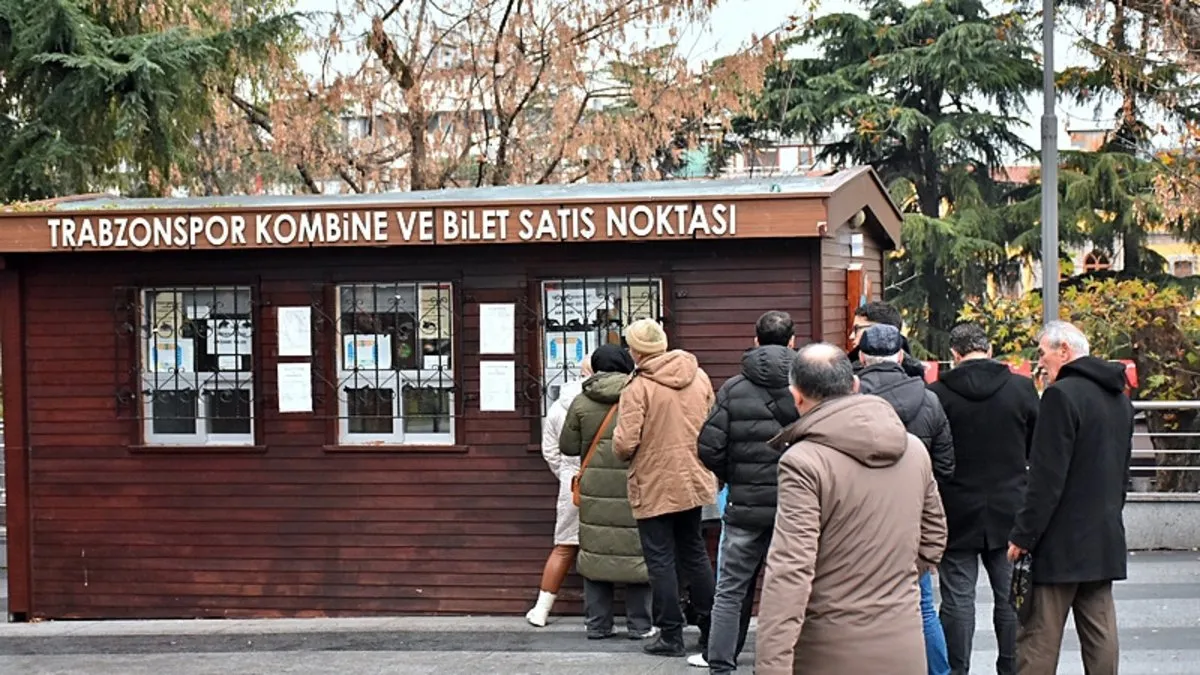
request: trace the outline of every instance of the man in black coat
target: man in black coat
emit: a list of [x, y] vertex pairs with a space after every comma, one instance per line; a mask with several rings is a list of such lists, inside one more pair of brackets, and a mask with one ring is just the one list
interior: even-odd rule
[[976, 611], [975, 598], [979, 560], [983, 562], [994, 597], [993, 622], [998, 644], [997, 675], [1015, 675], [1017, 618], [1009, 599], [1012, 569], [1007, 557], [1007, 539], [1025, 490], [1026, 465], [1040, 400], [1031, 378], [1014, 375], [1006, 365], [992, 359], [992, 347], [981, 325], [966, 322], [953, 328], [949, 337], [954, 366], [928, 387], [939, 397], [949, 422], [955, 450], [955, 474], [940, 487], [949, 530], [948, 546], [939, 566], [941, 597], [940, 617], [946, 637], [951, 675], [966, 675], [970, 668]]
[[[864, 367], [859, 371], [860, 393], [878, 396], [891, 404], [910, 434], [919, 438], [931, 455], [934, 475], [939, 487], [951, 478], [955, 470], [953, 438], [946, 415], [936, 395], [927, 389], [921, 375], [910, 373], [902, 366], [907, 356], [903, 349], [903, 338], [898, 328], [887, 324], [875, 324], [862, 331], [858, 344], [859, 358]], [[928, 571], [919, 577], [923, 626], [929, 672], [938, 675], [949, 672], [947, 648], [943, 628], [934, 608], [932, 577]]]
[[711, 673], [729, 673], [736, 669], [737, 658], [746, 639], [758, 576], [763, 566], [773, 532], [777, 499], [777, 476], [780, 453], [767, 443], [800, 416], [789, 388], [789, 372], [794, 356], [794, 324], [788, 313], [773, 311], [762, 314], [756, 325], [756, 346], [743, 354], [742, 373], [726, 381], [717, 394], [716, 403], [699, 435], [698, 448], [701, 461], [728, 487], [715, 596], [707, 649], [692, 665], [708, 665]]
[[1049, 322], [1039, 340], [1039, 363], [1052, 383], [1043, 394], [1031, 450], [1027, 492], [1010, 536], [1009, 558], [1014, 561], [1026, 552], [1032, 552], [1032, 613], [1019, 628], [1017, 642], [1018, 670], [1023, 675], [1053, 675], [1056, 671], [1067, 614], [1073, 610], [1086, 673], [1118, 673], [1119, 650], [1112, 581], [1126, 579], [1127, 554], [1123, 514], [1132, 448], [1134, 410], [1124, 391], [1126, 383], [1123, 367], [1088, 355], [1089, 343], [1080, 330], [1067, 322]]
[[[899, 331], [903, 332], [903, 319], [899, 310], [884, 301], [872, 301], [861, 305], [855, 309], [852, 328], [849, 337], [852, 348], [848, 353], [856, 376], [864, 367], [859, 357], [859, 344], [863, 332], [871, 326], [880, 324], [893, 326]], [[904, 355], [901, 364], [906, 373], [913, 376], [924, 377], [925, 365], [912, 356], [907, 339], [901, 334], [902, 351]]]

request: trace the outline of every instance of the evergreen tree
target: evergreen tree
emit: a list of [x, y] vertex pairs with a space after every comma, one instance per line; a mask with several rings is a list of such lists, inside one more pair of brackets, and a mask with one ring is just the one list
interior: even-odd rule
[[[209, 115], [213, 92], [220, 75], [228, 75], [242, 59], [252, 59], [285, 42], [294, 29], [294, 18], [285, 14], [264, 15], [240, 2], [143, 2], [68, 0], [0, 0], [0, 173], [0, 200], [27, 200], [120, 187], [128, 192], [165, 191], [175, 172], [185, 171], [197, 151], [196, 137]], [[238, 21], [216, 21], [214, 9], [225, 14], [241, 9]], [[193, 18], [192, 25], [175, 24], [185, 15]]]
[[789, 60], [771, 70], [754, 118], [742, 121], [736, 129], [751, 136], [775, 132], [821, 141], [833, 137], [821, 155], [838, 165], [869, 164], [876, 168], [906, 211], [902, 253], [891, 264], [886, 285], [888, 298], [901, 307], [917, 341], [932, 353], [945, 355], [947, 334], [966, 298], [984, 293], [988, 277], [1012, 266], [1005, 245], [1017, 234], [996, 205], [1005, 202], [1008, 187], [994, 178], [1005, 160], [1030, 151], [1013, 130], [1029, 120], [1024, 97], [1039, 86], [1040, 74], [1024, 17], [1015, 12], [992, 15], [980, 0], [931, 0], [913, 5], [896, 0], [869, 0], [865, 5], [867, 15], [833, 14], [816, 17], [786, 47], [815, 47], [816, 56]]

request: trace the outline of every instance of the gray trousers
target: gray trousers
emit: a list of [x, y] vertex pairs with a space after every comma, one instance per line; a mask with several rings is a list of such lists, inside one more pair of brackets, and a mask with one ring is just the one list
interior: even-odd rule
[[944, 630], [951, 675], [967, 675], [970, 670], [976, 612], [976, 590], [980, 558], [986, 571], [994, 599], [993, 624], [998, 644], [997, 675], [1016, 675], [1016, 652], [1017, 617], [1009, 599], [1011, 583], [1012, 567], [1007, 558], [1007, 548], [997, 548], [989, 550], [947, 550], [939, 566], [939, 577], [941, 596], [940, 619]]
[[[585, 595], [584, 602], [586, 630], [590, 633], [606, 633], [612, 630], [614, 622], [613, 611], [614, 584], [610, 582], [594, 581], [584, 578]], [[637, 633], [647, 633], [653, 627], [651, 610], [652, 596], [649, 584], [626, 584], [625, 590], [626, 625], [629, 631]]]
[[719, 566], [707, 653], [707, 659], [711, 673], [729, 673], [736, 669], [738, 655], [744, 635], [742, 624], [748, 622], [756, 581], [763, 566], [773, 533], [772, 527], [761, 530], [747, 529], [725, 523], [719, 557]]

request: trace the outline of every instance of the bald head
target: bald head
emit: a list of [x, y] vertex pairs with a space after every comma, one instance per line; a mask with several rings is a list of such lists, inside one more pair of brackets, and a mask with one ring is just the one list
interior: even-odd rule
[[800, 349], [793, 361], [790, 371], [791, 386], [804, 400], [816, 403], [827, 400], [847, 396], [855, 392], [855, 380], [852, 365], [845, 352], [831, 344], [822, 342], [810, 344]]

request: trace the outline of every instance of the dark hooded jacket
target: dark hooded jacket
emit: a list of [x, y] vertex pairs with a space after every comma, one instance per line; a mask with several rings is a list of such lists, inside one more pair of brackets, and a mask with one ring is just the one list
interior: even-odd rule
[[940, 487], [949, 530], [948, 548], [975, 551], [1005, 548], [1025, 489], [1026, 464], [1037, 416], [1039, 397], [1031, 379], [1013, 374], [1007, 365], [990, 359], [972, 359], [942, 373], [938, 381], [928, 386], [938, 397], [949, 421], [955, 450], [954, 476]]
[[1127, 553], [1123, 514], [1132, 448], [1134, 410], [1124, 391], [1126, 383], [1123, 366], [1088, 356], [1064, 365], [1054, 383], [1043, 393], [1032, 444], [1026, 495], [1009, 541], [1033, 553], [1032, 573], [1035, 583], [1054, 584], [1101, 582], [1126, 578]]
[[701, 431], [698, 442], [700, 459], [729, 489], [724, 516], [725, 522], [748, 529], [769, 529], [774, 523], [777, 494], [777, 467], [781, 452], [767, 443], [783, 429], [799, 418], [789, 387], [789, 368], [796, 353], [784, 346], [768, 345], [746, 351], [743, 356], [741, 374], [727, 380], [717, 394], [716, 403]]
[[874, 395], [884, 399], [894, 408], [909, 433], [918, 437], [929, 451], [932, 461], [934, 474], [940, 486], [950, 479], [955, 470], [954, 449], [950, 427], [944, 411], [936, 395], [927, 389], [921, 377], [909, 375], [901, 365], [896, 363], [882, 363], [865, 367], [858, 374], [860, 382], [860, 393]]

